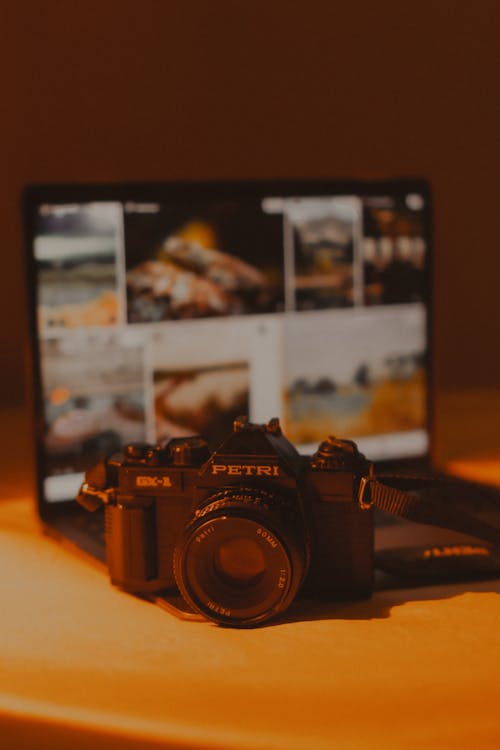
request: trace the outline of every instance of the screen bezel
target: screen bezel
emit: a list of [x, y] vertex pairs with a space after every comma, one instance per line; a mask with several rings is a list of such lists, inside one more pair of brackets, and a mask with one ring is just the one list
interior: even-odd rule
[[434, 428], [433, 387], [433, 295], [432, 198], [429, 183], [423, 178], [405, 178], [375, 179], [292, 179], [217, 181], [193, 181], [96, 183], [77, 184], [61, 183], [28, 185], [23, 192], [23, 219], [25, 239], [25, 269], [29, 322], [28, 372], [26, 380], [28, 387], [27, 399], [31, 413], [37, 501], [38, 511], [42, 520], [47, 521], [64, 515], [84, 512], [71, 500], [54, 503], [45, 499], [43, 484], [44, 453], [43, 448], [44, 420], [37, 314], [37, 302], [36, 263], [34, 255], [34, 239], [36, 232], [36, 209], [42, 203], [71, 203], [101, 201], [136, 202], [177, 200], [220, 200], [237, 197], [257, 199], [277, 195], [285, 197], [296, 196], [322, 196], [349, 195], [370, 196], [397, 195], [414, 192], [421, 193], [425, 198], [425, 222], [424, 233], [426, 244], [425, 264], [426, 304], [426, 430], [429, 437], [430, 449], [420, 457], [377, 462], [377, 468], [405, 464], [413, 466], [427, 464], [432, 453]]

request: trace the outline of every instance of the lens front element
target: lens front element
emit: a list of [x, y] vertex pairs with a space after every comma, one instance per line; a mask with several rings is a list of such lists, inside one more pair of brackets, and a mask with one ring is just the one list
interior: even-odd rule
[[263, 577], [266, 569], [266, 558], [259, 545], [255, 540], [240, 536], [231, 538], [221, 543], [215, 554], [214, 561], [216, 572], [226, 584], [241, 588], [253, 586]]
[[236, 499], [229, 498], [209, 504], [188, 524], [183, 538], [175, 550], [174, 569], [177, 583], [182, 594], [192, 607], [206, 617], [219, 623], [236, 627], [246, 627], [263, 622], [285, 609], [293, 599], [302, 579], [304, 571], [304, 555], [300, 555], [300, 546], [291, 530], [272, 523], [276, 519], [269, 502], [258, 505], [253, 494], [249, 496], [239, 493]]

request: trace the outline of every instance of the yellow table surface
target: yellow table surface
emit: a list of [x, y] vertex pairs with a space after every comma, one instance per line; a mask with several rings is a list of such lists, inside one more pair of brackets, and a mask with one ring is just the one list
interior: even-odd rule
[[[17, 748], [203, 748], [283, 748], [287, 750], [392, 748], [500, 748], [500, 581], [378, 592], [370, 601], [351, 604], [318, 604], [307, 608], [298, 606], [290, 621], [249, 631], [225, 629], [203, 622], [187, 622], [111, 587], [104, 573], [41, 533], [29, 499], [0, 502], [0, 749]], [[463, 473], [500, 482], [500, 460], [456, 465]]]

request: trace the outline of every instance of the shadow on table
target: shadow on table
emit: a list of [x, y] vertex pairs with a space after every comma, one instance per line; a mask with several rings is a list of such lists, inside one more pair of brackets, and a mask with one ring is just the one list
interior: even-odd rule
[[358, 601], [331, 602], [307, 599], [297, 599], [284, 615], [275, 621], [271, 621], [269, 625], [306, 621], [338, 619], [339, 620], [361, 620], [382, 619], [390, 617], [392, 609], [408, 602], [438, 600], [449, 599], [468, 592], [493, 593], [500, 594], [500, 579], [472, 581], [442, 585], [422, 586], [411, 588], [390, 589], [378, 591], [369, 599]]

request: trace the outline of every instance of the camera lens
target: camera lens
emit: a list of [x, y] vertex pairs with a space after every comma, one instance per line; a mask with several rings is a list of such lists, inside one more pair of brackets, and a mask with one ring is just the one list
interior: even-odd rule
[[219, 623], [236, 627], [246, 627], [259, 624], [285, 610], [293, 599], [303, 579], [307, 563], [307, 548], [296, 501], [283, 499], [271, 493], [252, 489], [240, 490], [236, 488], [225, 490], [207, 499], [188, 523], [174, 554], [174, 572], [179, 589], [190, 605], [206, 617]]

